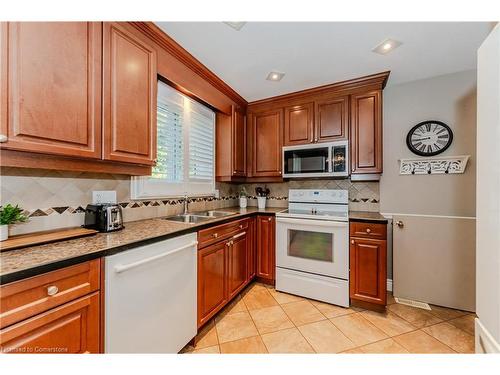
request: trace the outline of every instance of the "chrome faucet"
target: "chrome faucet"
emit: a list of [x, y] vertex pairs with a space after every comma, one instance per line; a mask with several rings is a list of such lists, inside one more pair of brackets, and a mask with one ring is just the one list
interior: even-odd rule
[[184, 195], [183, 200], [183, 214], [186, 215], [188, 214], [188, 209], [189, 199], [187, 195]]

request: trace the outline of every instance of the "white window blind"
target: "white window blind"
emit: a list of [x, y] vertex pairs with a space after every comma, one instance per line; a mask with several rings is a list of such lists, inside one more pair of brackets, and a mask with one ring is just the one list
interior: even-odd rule
[[210, 109], [184, 95], [162, 82], [158, 82], [157, 125], [157, 163], [153, 170], [151, 177], [132, 178], [132, 197], [137, 199], [146, 198], [157, 198], [182, 195], [209, 195], [214, 193], [215, 185], [214, 169], [215, 165], [215, 113]]

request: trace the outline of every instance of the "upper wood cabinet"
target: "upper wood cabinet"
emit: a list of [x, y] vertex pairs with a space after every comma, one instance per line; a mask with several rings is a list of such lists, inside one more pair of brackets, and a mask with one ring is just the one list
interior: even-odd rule
[[268, 111], [251, 113], [249, 117], [251, 118], [252, 146], [252, 177], [281, 177], [282, 173], [282, 155], [283, 133], [283, 109], [277, 109]]
[[247, 131], [246, 116], [243, 109], [232, 106], [231, 113], [231, 117], [222, 113], [217, 113], [216, 120], [216, 177], [218, 181], [236, 181], [241, 180], [241, 177], [246, 177], [247, 173]]
[[329, 142], [339, 140], [348, 139], [349, 100], [349, 96], [342, 96], [320, 100], [315, 102], [315, 129], [314, 142]]
[[289, 146], [312, 143], [314, 140], [313, 117], [314, 107], [313, 103], [306, 103], [308, 104], [297, 105], [285, 107], [284, 112], [285, 121], [284, 122], [284, 146]]
[[0, 29], [1, 58], [0, 63], [0, 115], [2, 135], [7, 137], [7, 142], [1, 143], [1, 148], [5, 149], [16, 150], [99, 159], [101, 155], [101, 52], [102, 24], [89, 22], [10, 22], [1, 24]]
[[381, 90], [376, 90], [366, 93], [351, 95], [351, 124], [350, 128], [351, 164], [351, 174], [379, 174], [383, 172], [382, 147], [383, 142], [382, 135], [382, 94]]
[[124, 26], [118, 23], [103, 23], [103, 114], [104, 146], [104, 159], [150, 165], [154, 164], [156, 156], [156, 103], [157, 81], [156, 54], [155, 49], [138, 38]]
[[264, 281], [271, 284], [274, 284], [275, 278], [275, 219], [273, 216], [259, 215], [256, 222], [257, 230], [257, 264], [256, 275]]

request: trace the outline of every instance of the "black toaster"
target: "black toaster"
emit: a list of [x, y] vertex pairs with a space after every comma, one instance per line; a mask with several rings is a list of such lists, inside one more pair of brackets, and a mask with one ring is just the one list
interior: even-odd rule
[[85, 210], [84, 227], [94, 229], [103, 232], [109, 232], [124, 229], [123, 222], [122, 210], [120, 206], [116, 204], [88, 204]]

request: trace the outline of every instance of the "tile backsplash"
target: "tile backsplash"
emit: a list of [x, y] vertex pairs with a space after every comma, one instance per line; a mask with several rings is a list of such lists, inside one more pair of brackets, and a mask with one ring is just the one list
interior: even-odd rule
[[[1, 168], [1, 175], [0, 179], [1, 191], [0, 201], [2, 205], [7, 203], [18, 204], [25, 209], [30, 218], [27, 223], [12, 226], [10, 234], [18, 234], [44, 230], [82, 225], [85, 206], [92, 201], [92, 190], [116, 190], [118, 203], [122, 206], [125, 222], [155, 217], [172, 215], [182, 211], [182, 203], [177, 199], [171, 199], [132, 201], [130, 197], [130, 178], [122, 175], [53, 171], [17, 168]], [[255, 186], [267, 186], [271, 191], [267, 206], [276, 207], [287, 207], [288, 189], [306, 188], [343, 189], [349, 190], [349, 206], [351, 210], [379, 211], [379, 182], [352, 182], [346, 178], [341, 180], [293, 180], [281, 183], [259, 184], [244, 184], [238, 185], [222, 183], [216, 183], [220, 193], [219, 198], [208, 197], [192, 199], [190, 210], [199, 210], [216, 209], [238, 205], [239, 190], [244, 186], [249, 196], [249, 206], [256, 206]]]

